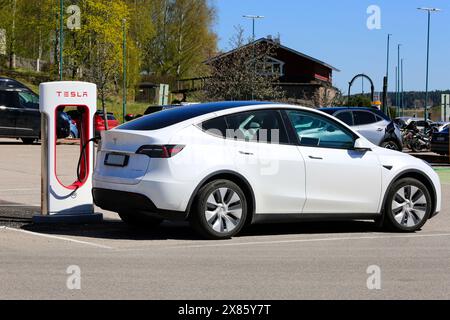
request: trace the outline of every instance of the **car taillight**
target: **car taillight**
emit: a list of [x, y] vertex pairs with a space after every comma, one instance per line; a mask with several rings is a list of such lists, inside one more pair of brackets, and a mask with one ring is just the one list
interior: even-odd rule
[[145, 146], [140, 147], [136, 154], [143, 154], [148, 156], [151, 158], [170, 158], [176, 155], [182, 151], [185, 147], [184, 145], [145, 145]]

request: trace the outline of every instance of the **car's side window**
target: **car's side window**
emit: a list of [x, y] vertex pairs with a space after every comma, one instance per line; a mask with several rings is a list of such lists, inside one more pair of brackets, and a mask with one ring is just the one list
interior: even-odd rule
[[20, 105], [22, 108], [31, 109], [39, 109], [39, 98], [36, 96], [30, 93], [26, 92], [19, 92], [18, 95]]
[[354, 135], [343, 127], [323, 116], [313, 113], [295, 110], [288, 110], [287, 114], [298, 136], [300, 145], [304, 146], [313, 147], [347, 149], [353, 148], [354, 144]]
[[349, 111], [343, 111], [345, 112], [341, 112], [336, 115], [336, 118], [342, 121], [347, 124], [347, 125], [352, 126], [354, 125], [353, 116], [351, 112]]
[[205, 131], [210, 134], [221, 137], [225, 138], [226, 137], [227, 125], [225, 118], [226, 117], [219, 117], [204, 122], [200, 125], [201, 129]]
[[353, 111], [355, 121], [355, 125], [366, 125], [371, 124], [377, 122], [375, 115], [373, 113], [366, 111]]
[[376, 115], [376, 121], [378, 122], [385, 121], [385, 119], [384, 119], [380, 116]]
[[226, 138], [231, 139], [242, 140], [250, 142], [270, 143], [277, 144], [277, 143], [286, 144], [289, 142], [285, 128], [280, 115], [279, 111], [267, 109], [269, 110], [255, 110], [226, 116], [225, 119], [227, 123], [227, 127]]

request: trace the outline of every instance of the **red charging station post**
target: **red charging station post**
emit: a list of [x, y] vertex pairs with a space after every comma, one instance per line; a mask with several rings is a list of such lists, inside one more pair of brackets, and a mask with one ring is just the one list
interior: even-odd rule
[[[92, 178], [94, 167], [94, 133], [93, 124], [94, 116], [97, 111], [97, 89], [95, 84], [80, 82], [51, 82], [40, 84], [40, 108], [42, 120], [41, 134], [42, 138], [41, 167], [42, 176], [41, 181], [41, 214], [34, 216], [34, 223], [85, 223], [102, 221], [103, 215], [95, 213], [92, 194]], [[78, 167], [72, 169], [77, 171], [77, 179], [70, 185], [64, 185], [58, 177], [56, 168], [58, 155], [56, 151], [58, 123], [58, 113], [68, 107], [77, 108], [79, 114], [80, 155]]]

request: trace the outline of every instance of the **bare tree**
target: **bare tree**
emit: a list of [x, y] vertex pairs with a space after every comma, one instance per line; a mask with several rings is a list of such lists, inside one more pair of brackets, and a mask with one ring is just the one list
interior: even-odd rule
[[211, 72], [210, 76], [205, 82], [205, 91], [206, 99], [211, 101], [228, 100], [282, 100], [285, 94], [277, 84], [281, 70], [274, 69], [269, 59], [275, 55], [277, 46], [275, 43], [267, 41], [247, 45], [234, 50], [229, 53], [213, 59], [209, 62]]
[[235, 33], [229, 40], [229, 44], [231, 48], [231, 49], [235, 49], [240, 48], [245, 45], [245, 31], [242, 25], [237, 25], [233, 27], [235, 31]]

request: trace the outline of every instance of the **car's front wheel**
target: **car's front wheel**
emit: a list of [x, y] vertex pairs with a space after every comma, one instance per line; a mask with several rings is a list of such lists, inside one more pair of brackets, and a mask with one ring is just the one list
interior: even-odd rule
[[245, 224], [247, 216], [247, 201], [244, 193], [238, 185], [228, 180], [218, 180], [209, 183], [200, 189], [198, 193], [192, 210], [190, 216], [190, 222], [192, 227], [202, 236], [206, 238], [215, 240], [228, 239], [236, 235], [241, 231]]
[[421, 229], [428, 219], [432, 210], [432, 201], [429, 190], [427, 188], [424, 184], [417, 180], [412, 178], [405, 178], [394, 183], [388, 193], [385, 205], [385, 223], [391, 230], [403, 232], [413, 232]]

